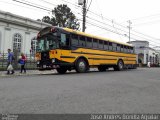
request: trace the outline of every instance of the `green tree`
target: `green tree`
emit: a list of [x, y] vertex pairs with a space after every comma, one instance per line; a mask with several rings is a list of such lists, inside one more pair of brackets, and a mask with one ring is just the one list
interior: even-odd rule
[[65, 27], [73, 29], [78, 30], [80, 26], [80, 23], [79, 23], [77, 18], [76, 17], [72, 12], [70, 8], [66, 5], [62, 4], [64, 5], [59, 5], [52, 10], [53, 17], [52, 15], [51, 19], [49, 16], [44, 16], [42, 19], [42, 21], [53, 25], [54, 26]]

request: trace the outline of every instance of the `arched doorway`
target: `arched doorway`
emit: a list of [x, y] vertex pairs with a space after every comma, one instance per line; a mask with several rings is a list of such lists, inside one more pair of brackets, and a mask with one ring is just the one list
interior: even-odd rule
[[143, 64], [144, 58], [144, 54], [143, 53], [139, 53], [138, 56], [138, 63]]

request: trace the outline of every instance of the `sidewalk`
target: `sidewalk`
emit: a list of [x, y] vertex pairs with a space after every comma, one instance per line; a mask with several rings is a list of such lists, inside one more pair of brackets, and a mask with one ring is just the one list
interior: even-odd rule
[[58, 73], [56, 72], [58, 71], [54, 70], [43, 71], [35, 70], [27, 70], [27, 72], [25, 73], [20, 73], [20, 70], [15, 70], [15, 73], [13, 74], [8, 74], [10, 75], [5, 74], [8, 72], [6, 71], [0, 71], [0, 77], [11, 76], [22, 76], [35, 75], [48, 74]]

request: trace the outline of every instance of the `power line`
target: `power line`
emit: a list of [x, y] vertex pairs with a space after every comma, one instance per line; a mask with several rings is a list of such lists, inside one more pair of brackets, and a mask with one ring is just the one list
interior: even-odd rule
[[[104, 27], [96, 25], [96, 24], [91, 22], [87, 22], [88, 24], [93, 25], [96, 27], [109, 31], [113, 33], [120, 34], [118, 35], [124, 36], [124, 34], [118, 33], [114, 31]], [[132, 37], [130, 38], [136, 40], [138, 40], [136, 38]], [[155, 46], [157, 45], [150, 44], [150, 45]]]
[[[28, 4], [27, 3], [21, 2], [17, 0], [13, 0], [14, 1], [22, 3], [22, 4], [29, 5], [29, 6], [36, 7], [36, 8], [41, 9], [42, 6], [40, 7], [39, 6], [38, 7], [34, 5]], [[122, 34], [109, 29], [111, 29], [105, 28], [105, 30], [109, 30], [109, 31], [112, 31], [113, 33], [120, 34], [124, 36], [124, 34]], [[47, 2], [46, 0], [40, 0], [45, 2]], [[151, 41], [151, 40], [145, 38], [146, 40]], [[140, 38], [144, 38], [144, 37], [138, 36], [138, 37], [140, 37]], [[119, 29], [120, 30], [126, 32], [126, 31]], [[52, 4], [48, 2], [48, 4]], [[95, 26], [95, 24], [91, 24]], [[154, 43], [158, 43], [154, 41]], [[103, 25], [104, 23], [101, 22]], [[134, 35], [133, 33], [130, 34]], [[100, 22], [100, 21], [97, 21], [97, 22]], [[44, 10], [44, 8], [42, 10]], [[135, 36], [137, 36], [136, 34]], [[65, 1], [65, 0], [62, 1]], [[93, 19], [93, 18], [90, 18]], [[104, 26], [103, 29], [104, 29]], [[51, 10], [50, 11], [51, 11]], [[111, 26], [110, 27], [111, 27]], [[113, 27], [113, 26], [112, 26]], [[102, 27], [101, 27], [102, 28]], [[115, 28], [115, 27], [114, 27]], [[126, 28], [126, 27], [125, 28]], [[118, 29], [118, 28], [117, 28]], [[153, 42], [153, 41], [152, 42]]]
[[[153, 41], [152, 40], [138, 35], [131, 33], [133, 35], [144, 39], [157, 44], [160, 44], [160, 43]], [[124, 36], [126, 35], [124, 34], [122, 34], [118, 32], [114, 31], [110, 29], [108, 29], [104, 27], [103, 28], [104, 29], [114, 33]], [[91, 24], [97, 27], [99, 26], [97, 24], [93, 24], [93, 23]], [[89, 18], [92, 20], [100, 22], [97, 20]], [[119, 29], [120, 30], [126, 32], [126, 31]], [[130, 37], [132, 40], [133, 38], [134, 37]], [[136, 38], [133, 39], [137, 40]], [[88, 22], [87, 22], [88, 24], [90, 23]], [[101, 28], [103, 27], [99, 27]], [[106, 25], [106, 24], [105, 23], [105, 25]]]
[[[68, 1], [64, 0], [61, 1], [64, 1], [73, 5], [77, 7], [78, 9], [79, 7], [79, 6]], [[115, 24], [122, 27], [126, 29], [126, 26], [124, 26], [116, 22], [113, 23]], [[97, 16], [102, 17], [102, 16], [93, 12], [89, 10], [88, 9], [89, 12]], [[112, 20], [105, 17], [103, 17], [104, 19], [110, 22], [112, 22]], [[133, 31], [137, 33], [139, 33], [135, 31], [135, 30]], [[154, 16], [156, 15], [152, 15], [150, 16]], [[154, 38], [152, 37], [151, 37], [149, 38]], [[145, 36], [144, 33], [143, 35]], [[160, 15], [159, 13], [158, 15]], [[147, 17], [148, 17], [148, 16], [147, 15]], [[147, 35], [147, 37], [148, 37], [148, 36]]]
[[40, 7], [39, 7], [35, 5], [30, 4], [16, 0], [11, 0], [22, 4], [23, 4], [33, 7], [47, 11], [52, 12], [51, 10]]
[[86, 12], [86, 14], [89, 9], [91, 5], [92, 1], [93, 0], [91, 0]]
[[[101, 26], [96, 25], [96, 24], [91, 22], [87, 22], [88, 24], [93, 25], [96, 27], [109, 31], [113, 33], [120, 34], [118, 35], [124, 36], [124, 34], [118, 33], [114, 31]], [[132, 37], [130, 38], [136, 40], [138, 40], [136, 38]], [[154, 45], [150, 43], [151, 46], [157, 46], [155, 45]]]
[[[33, 7], [28, 7], [24, 5], [20, 5], [12, 3], [11, 3], [4, 1], [0, 1], [2, 3], [8, 4], [21, 7], [25, 8], [23, 7], [35, 10], [38, 10]], [[48, 13], [48, 12], [40, 9], [40, 11], [42, 11], [46, 13]]]
[[[95, 21], [99, 23], [102, 23], [104, 25], [108, 25], [106, 26], [112, 27], [112, 26], [107, 24], [94, 19], [89, 17], [86, 17], [93, 21]], [[118, 30], [125, 32], [127, 31], [114, 27], [115, 28]], [[138, 37], [142, 37], [137, 35], [136, 35], [132, 33], [131, 34]], [[95, 24], [94, 23], [94, 25], [95, 25]], [[115, 32], [114, 31], [114, 33], [115, 33]], [[119, 34], [119, 33], [118, 32], [118, 34]], [[124, 34], [123, 33], [123, 35], [124, 35]], [[145, 37], [145, 39], [146, 39], [146, 38]], [[149, 40], [149, 39], [148, 38], [148, 40]], [[151, 41], [151, 40], [150, 39], [150, 41]]]
[[157, 14], [146, 16], [133, 19], [130, 20], [135, 21], [142, 19], [144, 19], [156, 16], [160, 16], [160, 12], [159, 14]]
[[[142, 38], [151, 42], [153, 42], [159, 44], [160, 44], [160, 43], [153, 41], [150, 39], [143, 37], [140, 36], [133, 33], [129, 33], [132, 35]], [[98, 22], [111, 27], [110, 25], [106, 24], [92, 18], [90, 18], [90, 19]], [[138, 33], [144, 36], [146, 36], [155, 40], [156, 39], [150, 36], [144, 35], [146, 34]], [[125, 32], [127, 32], [123, 30], [115, 27], [113, 27], [121, 31]], [[137, 33], [139, 32], [133, 31]], [[89, 17], [88, 16], [88, 18], [89, 18]]]
[[[116, 22], [113, 23], [126, 29], [127, 29], [127, 27]], [[89, 12], [97, 16], [102, 17], [102, 16], [93, 12], [89, 10], [88, 9]], [[112, 22], [112, 20], [105, 17], [103, 17], [104, 19], [110, 22]], [[78, 7], [79, 9], [79, 6], [74, 4], [70, 2], [67, 2], [73, 5]], [[61, 0], [66, 2], [68, 1], [65, 0]], [[135, 30], [134, 32], [136, 32]], [[144, 35], [144, 34], [143, 33], [143, 35]]]
[[151, 24], [155, 24], [160, 23], [160, 20], [153, 20], [155, 21], [151, 21], [140, 23], [134, 24], [134, 26], [139, 26], [149, 24], [147, 25]]
[[48, 4], [50, 4], [54, 6], [58, 6], [57, 5], [52, 3], [45, 0], [38, 0]]

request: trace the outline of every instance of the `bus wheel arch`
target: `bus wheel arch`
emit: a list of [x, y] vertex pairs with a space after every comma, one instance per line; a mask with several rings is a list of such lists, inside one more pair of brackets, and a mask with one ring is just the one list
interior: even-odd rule
[[76, 72], [81, 73], [87, 72], [89, 68], [89, 63], [87, 59], [88, 58], [83, 57], [85, 56], [81, 56], [77, 58], [75, 62], [75, 68]]
[[115, 65], [114, 70], [119, 71], [123, 70], [124, 68], [124, 64], [125, 66], [123, 59], [119, 59], [117, 62], [116, 67]]

